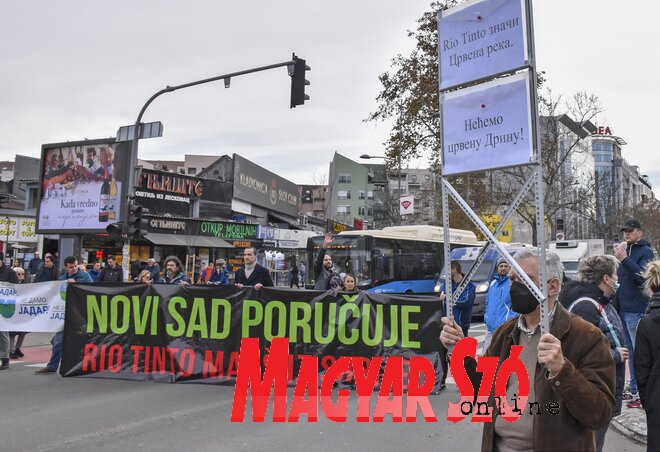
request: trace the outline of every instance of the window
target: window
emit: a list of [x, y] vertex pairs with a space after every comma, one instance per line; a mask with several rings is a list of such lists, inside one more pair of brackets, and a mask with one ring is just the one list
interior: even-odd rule
[[364, 206], [360, 206], [359, 208], [358, 206], [358, 215], [363, 216], [365, 215], [365, 210]]
[[337, 208], [337, 213], [339, 214], [343, 214], [350, 215], [351, 206], [349, 205], [339, 205]]
[[338, 193], [338, 199], [342, 199], [343, 200], [347, 199], [351, 199], [351, 191], [349, 190], [339, 190]]
[[349, 173], [342, 173], [338, 174], [338, 183], [351, 183], [351, 174]]
[[365, 195], [366, 195], [364, 191], [359, 191], [358, 194], [358, 199], [363, 200], [365, 199]]
[[367, 198], [368, 200], [372, 200], [374, 199], [373, 192], [374, 191], [368, 191], [367, 194]]
[[367, 212], [367, 216], [368, 216], [372, 217], [373, 215], [373, 207], [368, 207]]
[[196, 168], [194, 167], [189, 167], [187, 171], [188, 175], [195, 175], [197, 172]]

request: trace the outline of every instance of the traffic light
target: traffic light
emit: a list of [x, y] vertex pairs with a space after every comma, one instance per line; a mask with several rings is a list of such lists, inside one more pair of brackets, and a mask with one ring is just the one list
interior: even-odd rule
[[109, 238], [115, 241], [123, 241], [124, 239], [123, 235], [124, 227], [123, 223], [110, 223], [106, 228], [107, 233]]
[[306, 78], [306, 71], [312, 70], [308, 65], [307, 67], [305, 60], [297, 57], [293, 53], [294, 64], [289, 66], [289, 74], [291, 77], [291, 95], [290, 108], [294, 108], [299, 105], [303, 105], [306, 100], [310, 100], [310, 97], [305, 92], [305, 86], [310, 85], [310, 82]]
[[146, 220], [142, 218], [144, 214], [148, 214], [149, 210], [137, 204], [128, 204], [127, 233], [127, 238], [132, 241], [140, 240], [148, 233], [146, 230]]

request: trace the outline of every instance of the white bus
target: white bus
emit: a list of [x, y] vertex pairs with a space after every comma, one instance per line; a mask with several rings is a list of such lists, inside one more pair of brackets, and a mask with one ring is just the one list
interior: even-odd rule
[[[359, 289], [375, 293], [433, 293], [437, 275], [442, 271], [444, 255], [444, 233], [441, 227], [425, 225], [395, 226], [377, 230], [366, 230], [344, 231], [334, 236], [326, 252], [331, 256], [337, 272], [355, 274]], [[314, 286], [314, 264], [320, 248], [324, 240], [323, 236], [309, 238], [307, 248], [307, 269], [306, 282], [308, 287]], [[476, 246], [478, 242], [475, 234], [470, 231], [450, 228], [450, 242], [452, 247]]]

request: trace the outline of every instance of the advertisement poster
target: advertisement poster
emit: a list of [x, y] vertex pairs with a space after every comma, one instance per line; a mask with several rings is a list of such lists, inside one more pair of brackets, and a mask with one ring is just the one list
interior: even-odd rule
[[124, 183], [127, 179], [127, 163], [130, 152], [130, 143], [100, 142], [97, 140], [77, 143], [64, 143], [60, 145], [44, 145], [42, 151], [41, 196], [38, 212], [37, 227], [39, 233], [70, 231], [104, 231], [108, 224], [121, 221], [121, 205]]

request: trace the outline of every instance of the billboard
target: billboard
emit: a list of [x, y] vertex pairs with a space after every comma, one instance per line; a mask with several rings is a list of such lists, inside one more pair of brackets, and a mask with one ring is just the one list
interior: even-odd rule
[[126, 199], [126, 184], [128, 173], [128, 162], [130, 155], [130, 142], [116, 144], [113, 139], [103, 139], [42, 145], [40, 183], [41, 188], [37, 217], [37, 233], [59, 233], [104, 232], [108, 225], [122, 220], [122, 201]]
[[234, 153], [234, 197], [262, 207], [294, 217], [299, 217], [299, 191], [297, 185], [239, 156]]

